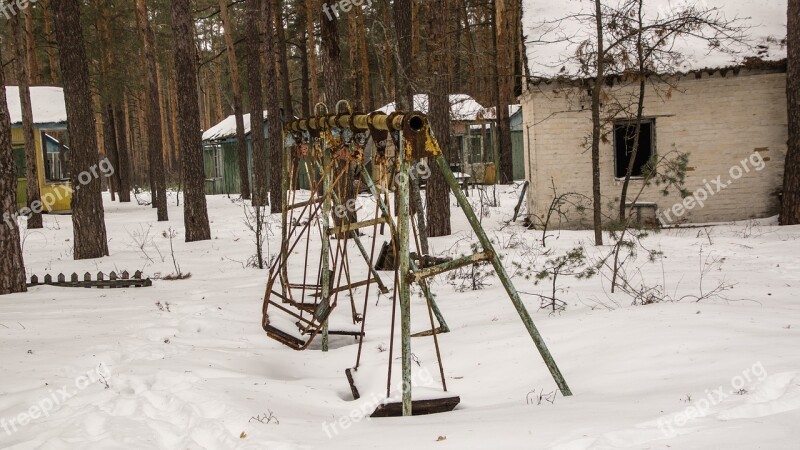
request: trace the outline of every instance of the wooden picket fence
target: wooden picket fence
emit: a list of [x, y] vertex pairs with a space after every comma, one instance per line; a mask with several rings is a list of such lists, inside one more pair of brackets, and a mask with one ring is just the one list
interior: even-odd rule
[[147, 287], [152, 286], [152, 279], [143, 277], [142, 271], [136, 271], [131, 279], [129, 271], [123, 271], [118, 276], [116, 272], [112, 271], [106, 280], [105, 274], [101, 272], [97, 273], [95, 281], [90, 273], [85, 273], [81, 281], [77, 273], [72, 273], [68, 281], [66, 276], [62, 272], [54, 279], [50, 274], [46, 274], [41, 282], [38, 276], [33, 275], [27, 285], [29, 287], [45, 285], [64, 287], [89, 288], [101, 288], [99, 289], [112, 288]]

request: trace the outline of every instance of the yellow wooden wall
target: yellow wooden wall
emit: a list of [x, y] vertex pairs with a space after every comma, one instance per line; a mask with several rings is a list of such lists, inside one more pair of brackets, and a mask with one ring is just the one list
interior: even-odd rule
[[[41, 133], [41, 129], [35, 127], [34, 136], [36, 147], [36, 162], [39, 181], [40, 195], [45, 211], [54, 213], [70, 211], [71, 207], [72, 188], [70, 184], [61, 182], [46, 183], [45, 179], [44, 162], [44, 154], [42, 146]], [[12, 145], [17, 146], [24, 145], [23, 129], [19, 128], [12, 128]], [[27, 181], [24, 177], [18, 180], [18, 201], [25, 198], [24, 193], [19, 191], [26, 186]]]

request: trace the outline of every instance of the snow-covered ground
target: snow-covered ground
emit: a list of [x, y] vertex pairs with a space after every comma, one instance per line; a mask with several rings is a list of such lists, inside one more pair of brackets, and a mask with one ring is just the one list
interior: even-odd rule
[[[16, 449], [158, 448], [169, 449], [317, 449], [404, 448], [481, 449], [584, 448], [800, 449], [800, 313], [800, 227], [780, 228], [767, 221], [665, 231], [646, 239], [645, 246], [665, 252], [662, 260], [649, 264], [643, 250], [628, 272], [638, 267], [647, 285], [663, 285], [671, 298], [698, 295], [708, 292], [723, 283], [734, 285], [722, 297], [632, 306], [630, 297], [609, 293], [609, 284], [602, 276], [585, 280], [559, 277], [560, 297], [569, 304], [560, 315], [540, 309], [535, 293], [548, 293], [549, 287], [526, 278], [529, 265], [539, 268], [551, 257], [583, 244], [592, 258], [610, 251], [590, 246], [590, 232], [554, 232], [542, 249], [539, 233], [503, 223], [510, 218], [519, 190], [499, 186], [500, 208], [489, 208], [484, 221], [536, 322], [575, 396], [552, 395], [556, 387], [496, 277], [486, 278], [484, 290], [457, 290], [460, 282], [438, 277], [433, 290], [452, 332], [439, 337], [448, 389], [463, 400], [455, 411], [439, 415], [366, 420], [359, 411], [369, 409], [384, 384], [392, 304], [386, 296], [371, 298], [360, 382], [365, 386], [362, 399], [354, 402], [343, 371], [355, 362], [356, 346], [351, 338], [332, 338], [332, 350], [295, 352], [266, 337], [259, 324], [266, 271], [244, 267], [255, 250], [241, 204], [222, 196], [208, 197], [213, 241], [188, 244], [175, 240], [175, 259], [192, 278], [180, 281], [156, 280], [150, 288], [107, 290], [36, 287], [30, 293], [0, 297], [0, 447]], [[181, 208], [170, 202], [170, 223], [157, 223], [151, 207], [112, 203], [106, 197], [106, 219], [111, 257], [77, 262], [71, 259], [72, 232], [69, 217], [45, 216], [46, 230], [25, 233], [24, 253], [29, 274], [140, 270], [151, 276], [174, 272], [168, 239], [161, 234], [170, 227], [182, 234]], [[431, 337], [411, 341], [419, 367], [414, 370], [420, 393], [435, 390], [439, 381]], [[453, 208], [455, 235], [431, 241], [435, 254], [464, 255], [474, 240], [457, 208]], [[423, 301], [415, 294], [412, 306], [413, 331], [424, 330], [428, 319]], [[279, 245], [273, 236], [270, 251]]]

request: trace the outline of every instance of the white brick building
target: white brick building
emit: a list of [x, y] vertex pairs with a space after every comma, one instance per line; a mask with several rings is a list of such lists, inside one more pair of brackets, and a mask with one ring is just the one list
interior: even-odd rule
[[[641, 151], [662, 155], [674, 150], [690, 154], [685, 188], [696, 195], [685, 201], [677, 191], [665, 196], [655, 187], [647, 188], [638, 201], [642, 214], [652, 216], [657, 209], [661, 221], [669, 224], [720, 222], [772, 216], [778, 214], [787, 141], [786, 73], [784, 63], [771, 63], [757, 69], [742, 68], [691, 72], [671, 80], [672, 90], [664, 83], [659, 84], [659, 95], [651, 85], [647, 89], [644, 113], [646, 122]], [[572, 83], [543, 81], [530, 85], [522, 97], [526, 176], [531, 183], [528, 204], [530, 214], [541, 218], [546, 215], [554, 196], [552, 183], [559, 193], [576, 192], [592, 197], [591, 134], [591, 100], [587, 90]], [[607, 138], [601, 144], [600, 176], [604, 218], [616, 218], [621, 190], [620, 168], [628, 163], [620, 153], [625, 125], [622, 121], [613, 120], [606, 126]], [[588, 209], [582, 213], [572, 208], [566, 222], [550, 224], [562, 228], [591, 228], [591, 204]], [[639, 88], [618, 81], [607, 90], [616, 99], [634, 96]], [[641, 179], [633, 179], [628, 190], [629, 201], [638, 193], [642, 185]], [[610, 119], [608, 105], [604, 105], [603, 116]]]

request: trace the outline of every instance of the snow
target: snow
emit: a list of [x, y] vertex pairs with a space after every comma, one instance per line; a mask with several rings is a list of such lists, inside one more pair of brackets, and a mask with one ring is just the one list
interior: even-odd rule
[[[63, 88], [58, 87], [38, 86], [31, 86], [30, 90], [34, 124], [59, 124], [67, 122], [67, 116]], [[5, 86], [11, 122], [12, 125], [22, 124], [22, 116], [19, 89], [19, 86]]]
[[[486, 109], [473, 98], [465, 94], [453, 94], [449, 96], [451, 107], [451, 120], [460, 121], [472, 121], [479, 120]], [[416, 94], [414, 97], [414, 110], [427, 114], [428, 112], [428, 94]], [[393, 102], [382, 107], [378, 111], [388, 114], [395, 112], [396, 108], [395, 103]]]
[[[537, 295], [549, 292], [547, 284], [535, 285], [515, 263], [541, 268], [547, 259], [582, 244], [592, 258], [611, 250], [591, 246], [591, 232], [554, 232], [542, 249], [540, 232], [507, 225], [521, 186], [499, 186], [500, 207], [485, 207], [482, 219], [574, 394], [540, 402], [537, 397], [555, 391], [555, 385], [496, 277], [487, 277], [485, 289], [460, 291], [443, 275], [434, 279], [435, 297], [452, 331], [439, 337], [449, 391], [463, 400], [454, 412], [428, 416], [368, 420], [364, 416], [384, 395], [391, 315], [391, 297], [370, 295], [362, 369], [357, 373], [363, 400], [353, 401], [343, 370], [354, 365], [357, 347], [351, 338], [331, 337], [332, 351], [320, 353], [318, 342], [307, 351], [295, 352], [266, 337], [260, 326], [266, 271], [244, 267], [253, 250], [252, 233], [246, 229], [242, 203], [223, 196], [208, 196], [213, 240], [184, 244], [182, 211], [170, 193], [170, 222], [158, 223], [151, 207], [105, 201], [110, 257], [87, 261], [71, 260], [72, 224], [68, 217], [45, 215], [45, 230], [23, 231], [25, 260], [28, 274], [142, 270], [150, 276], [174, 273], [168, 239], [161, 234], [171, 227], [179, 232], [174, 257], [191, 278], [181, 281], [156, 280], [150, 288], [104, 290], [43, 287], [0, 298], [0, 447], [14, 449], [156, 448], [161, 449], [370, 449], [374, 448], [455, 449], [663, 449], [796, 449], [800, 438], [800, 296], [800, 227], [776, 227], [774, 219], [697, 228], [665, 230], [644, 240], [647, 247], [664, 251], [665, 258], [651, 264], [642, 252], [632, 264], [650, 284], [662, 284], [671, 296], [697, 295], [708, 258], [725, 260], [705, 271], [701, 284], [707, 292], [723, 280], [736, 285], [723, 299], [691, 300], [632, 306], [630, 297], [610, 293], [605, 279], [558, 278], [567, 310], [555, 315], [539, 309]], [[432, 338], [413, 338], [413, 352], [421, 365], [414, 368], [417, 395], [441, 396]], [[468, 253], [475, 238], [458, 208], [453, 207], [453, 236], [432, 239], [433, 253], [455, 256]], [[412, 332], [430, 327], [424, 303], [416, 292], [412, 297]], [[56, 398], [59, 402], [23, 425], [17, 419]], [[268, 254], [277, 250], [278, 220], [274, 215]], [[103, 379], [75, 387], [82, 375], [103, 372]], [[334, 320], [347, 320], [349, 306], [346, 301], [335, 310]], [[366, 277], [365, 264], [353, 259], [354, 278]], [[375, 210], [371, 202], [361, 197], [362, 215]], [[469, 200], [480, 209], [478, 192], [473, 190]], [[17, 430], [4, 431], [13, 419]]]
[[[235, 115], [231, 115], [226, 118], [217, 124], [205, 131], [202, 136], [202, 141], [211, 141], [224, 140], [236, 136], [236, 120]], [[251, 130], [251, 122], [250, 120], [251, 114], [243, 114], [245, 136], [249, 134]], [[267, 111], [264, 111], [264, 118], [266, 121]]]
[[[687, 57], [679, 69], [683, 71], [706, 68], [725, 67], [741, 63], [744, 58], [757, 55], [756, 46], [763, 45], [768, 48], [767, 54], [761, 56], [767, 60], [778, 60], [786, 57], [786, 48], [778, 43], [786, 37], [787, 0], [650, 0], [645, 3], [645, 20], [659, 15], [663, 17], [672, 9], [676, 10], [689, 5], [719, 9], [726, 19], [741, 19], [741, 25], [748, 27], [747, 46], [737, 45], [732, 48], [738, 53], [733, 55], [716, 50], [710, 50], [707, 43], [698, 39], [684, 39], [677, 41], [674, 47]], [[565, 0], [557, 1], [523, 0], [523, 31], [527, 37], [527, 50], [532, 76], [557, 76], [562, 67], [566, 67], [568, 73], [575, 73], [575, 64], [565, 64], [565, 59], [575, 54], [580, 41], [595, 40], [593, 28], [579, 25], [575, 18], [559, 23], [554, 31], [546, 33], [554, 21], [576, 14], [593, 14], [594, 3], [583, 0]], [[557, 36], [571, 36], [574, 43], [557, 42]], [[614, 0], [608, 4], [616, 4]]]

